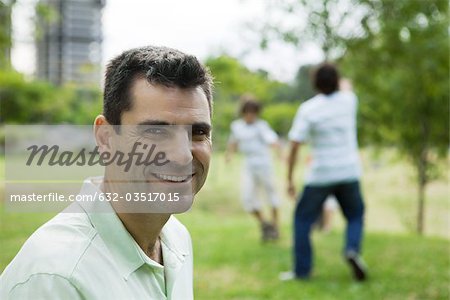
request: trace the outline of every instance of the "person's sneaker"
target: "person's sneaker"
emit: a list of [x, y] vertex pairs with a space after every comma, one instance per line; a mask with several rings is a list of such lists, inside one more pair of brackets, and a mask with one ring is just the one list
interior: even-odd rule
[[271, 224], [270, 225], [269, 235], [270, 239], [274, 240], [278, 240], [279, 238], [279, 231], [277, 227], [275, 225]]
[[309, 276], [305, 276], [301, 277], [297, 276], [296, 275], [293, 271], [288, 271], [284, 272], [281, 272], [279, 275], [279, 280], [282, 281], [302, 280], [308, 280], [309, 278]]
[[281, 272], [279, 275], [279, 280], [282, 281], [286, 281], [295, 280], [296, 278], [296, 276], [294, 272], [290, 271], [285, 271], [287, 272]]
[[265, 242], [269, 241], [271, 239], [271, 235], [272, 225], [270, 223], [264, 222], [261, 225], [262, 241]]
[[345, 257], [352, 269], [354, 277], [357, 281], [363, 281], [367, 279], [367, 268], [364, 262], [357, 252], [353, 251], [348, 251], [345, 255]]

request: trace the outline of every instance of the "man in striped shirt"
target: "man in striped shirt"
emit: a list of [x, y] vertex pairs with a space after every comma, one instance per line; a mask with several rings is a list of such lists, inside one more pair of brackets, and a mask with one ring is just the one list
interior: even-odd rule
[[337, 70], [333, 65], [323, 64], [318, 68], [314, 77], [314, 86], [320, 93], [300, 105], [289, 134], [290, 148], [288, 163], [288, 193], [294, 198], [295, 192], [293, 180], [293, 175], [298, 151], [301, 145], [308, 142], [311, 147], [313, 159], [305, 180], [305, 186], [296, 207], [294, 225], [294, 270], [291, 277], [303, 279], [310, 277], [312, 268], [312, 250], [310, 238], [311, 226], [320, 214], [325, 199], [330, 195], [335, 196], [347, 221], [346, 240], [344, 255], [351, 267], [356, 280], [366, 280], [366, 270], [364, 264], [359, 256], [363, 230], [364, 205], [360, 190], [359, 179], [361, 174], [356, 133], [356, 123], [357, 97], [350, 91], [339, 91], [339, 75]]

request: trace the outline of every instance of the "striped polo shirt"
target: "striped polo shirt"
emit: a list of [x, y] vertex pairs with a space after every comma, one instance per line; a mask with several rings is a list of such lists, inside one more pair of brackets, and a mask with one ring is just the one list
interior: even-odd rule
[[355, 180], [358, 180], [361, 175], [361, 170], [359, 158], [356, 131], [356, 120], [357, 98], [354, 93], [347, 91], [339, 91], [329, 95], [319, 94], [301, 104], [294, 119], [293, 124], [288, 136], [290, 140], [303, 143], [307, 142], [311, 144], [313, 158], [309, 169], [307, 173], [305, 183], [311, 185], [324, 185]]

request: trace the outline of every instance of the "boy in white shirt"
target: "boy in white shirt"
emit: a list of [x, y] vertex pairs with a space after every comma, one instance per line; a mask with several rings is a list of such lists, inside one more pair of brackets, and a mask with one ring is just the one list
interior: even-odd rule
[[[272, 161], [270, 151], [270, 146], [276, 146], [279, 150], [278, 137], [266, 121], [259, 119], [259, 115], [261, 110], [261, 105], [254, 100], [247, 99], [242, 102], [240, 110], [241, 118], [232, 122], [231, 127], [231, 133], [226, 154], [226, 160], [229, 161], [233, 153], [237, 150], [244, 154], [245, 160], [243, 174], [242, 197], [244, 209], [255, 217], [258, 221], [261, 228], [263, 241], [274, 240], [278, 239], [279, 235], [278, 226], [278, 212], [279, 200], [272, 175], [273, 171]], [[272, 208], [272, 222], [266, 221], [261, 212], [261, 207], [260, 194], [257, 192], [264, 192], [266, 197]]]

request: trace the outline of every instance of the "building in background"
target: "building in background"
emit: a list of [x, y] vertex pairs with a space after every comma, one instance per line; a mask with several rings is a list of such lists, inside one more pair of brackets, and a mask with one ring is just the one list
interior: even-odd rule
[[[40, 0], [38, 6], [42, 11], [38, 15], [38, 26], [36, 66], [36, 71], [38, 78], [49, 81], [57, 85], [62, 85], [68, 83], [74, 83], [78, 85], [95, 86], [100, 86], [101, 78], [102, 46], [102, 10], [105, 4], [105, 0]], [[49, 18], [52, 14], [55, 18]]]

